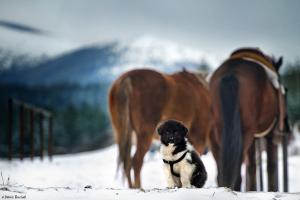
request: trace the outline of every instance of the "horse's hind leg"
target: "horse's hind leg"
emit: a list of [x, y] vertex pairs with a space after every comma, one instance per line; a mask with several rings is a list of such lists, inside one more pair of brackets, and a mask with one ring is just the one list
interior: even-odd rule
[[131, 166], [129, 164], [129, 166], [125, 171], [125, 172], [127, 179], [128, 183], [128, 187], [131, 188], [133, 187], [132, 183], [131, 178], [127, 178], [130, 177], [131, 177], [131, 172], [130, 174], [131, 170]]
[[236, 177], [234, 183], [234, 190], [237, 191], [241, 191], [242, 176], [241, 175], [242, 159], [239, 164], [238, 170], [237, 168], [236, 171]]
[[210, 142], [210, 148], [214, 157], [216, 162], [217, 172], [217, 183], [219, 187], [221, 185], [220, 180], [220, 146], [217, 141], [216, 136], [217, 138], [217, 133], [213, 131], [212, 131], [209, 136]]
[[253, 140], [253, 142], [248, 151], [248, 163], [246, 173], [246, 191], [256, 191], [256, 153], [255, 144], [255, 140]]
[[273, 143], [273, 139], [272, 136], [268, 136], [267, 139], [267, 162], [268, 180], [268, 191], [278, 191], [278, 160], [277, 149], [277, 145]]
[[237, 175], [234, 186], [234, 190], [236, 191], [240, 191], [241, 189], [241, 185], [242, 179], [241, 174], [241, 170], [238, 170], [239, 173]]
[[152, 136], [151, 134], [147, 134], [144, 132], [143, 132], [135, 134], [137, 135], [137, 140], [136, 151], [133, 157], [132, 164], [134, 172], [134, 187], [136, 188], [140, 188], [141, 186], [141, 177], [140, 177], [142, 165], [143, 165], [143, 160], [146, 153], [149, 149], [152, 141]]

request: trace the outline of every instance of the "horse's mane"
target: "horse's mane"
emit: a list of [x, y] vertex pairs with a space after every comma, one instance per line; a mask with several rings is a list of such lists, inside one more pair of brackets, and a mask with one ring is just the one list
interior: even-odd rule
[[196, 85], [200, 83], [203, 87], [208, 88], [208, 84], [205, 79], [203, 74], [201, 73], [193, 73], [188, 71], [184, 68], [183, 70], [178, 72], [174, 73], [174, 75], [177, 75], [184, 78], [185, 79], [186, 79]]

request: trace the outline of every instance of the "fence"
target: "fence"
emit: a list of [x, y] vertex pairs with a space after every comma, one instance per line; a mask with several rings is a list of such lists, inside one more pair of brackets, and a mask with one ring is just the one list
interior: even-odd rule
[[[19, 156], [20, 160], [23, 160], [24, 154], [24, 137], [27, 131], [29, 132], [30, 138], [30, 157], [33, 161], [35, 154], [35, 124], [36, 116], [38, 116], [38, 123], [40, 144], [39, 151], [39, 155], [41, 160], [43, 160], [44, 154], [44, 148], [45, 144], [44, 135], [44, 120], [48, 118], [48, 139], [47, 137], [48, 145], [48, 155], [51, 162], [52, 156], [53, 150], [52, 152], [53, 130], [53, 120], [52, 113], [46, 110], [24, 102], [11, 98], [8, 101], [8, 142], [8, 159], [10, 160], [12, 159], [13, 139], [13, 135], [14, 113], [14, 107], [15, 105], [19, 110]], [[29, 114], [29, 124], [27, 124], [30, 130], [25, 130], [25, 121], [26, 113]]]
[[[282, 166], [283, 174], [282, 172], [283, 178], [282, 177], [283, 184], [282, 182], [283, 188], [283, 192], [288, 192], [288, 154], [287, 149], [288, 141], [288, 137], [287, 133], [284, 133], [282, 136]], [[255, 147], [256, 145], [256, 152], [258, 153], [257, 168], [258, 169], [257, 172], [259, 176], [258, 179], [259, 184], [259, 188], [257, 188], [257, 190], [264, 191], [263, 185], [263, 175], [262, 158], [261, 153], [262, 155], [262, 142], [263, 138], [257, 138], [255, 142], [256, 142]], [[278, 177], [278, 162], [276, 165], [276, 172], [277, 176], [275, 185], [276, 184], [278, 188], [278, 185], [279, 180]]]

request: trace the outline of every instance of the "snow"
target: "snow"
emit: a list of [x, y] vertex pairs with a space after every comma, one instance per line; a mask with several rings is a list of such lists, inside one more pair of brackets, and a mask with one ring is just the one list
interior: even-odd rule
[[92, 199], [115, 200], [115, 199], [122, 200], [137, 200], [141, 199], [146, 200], [160, 199], [167, 200], [187, 199], [191, 200], [198, 199], [203, 199], [228, 200], [235, 199], [248, 200], [252, 199], [263, 200], [299, 200], [300, 196], [299, 194], [268, 193], [251, 192], [247, 193], [234, 192], [225, 188], [214, 188], [212, 189], [161, 189], [143, 190], [107, 189], [74, 190], [68, 189], [52, 189], [44, 190], [40, 191], [33, 189], [28, 190], [26, 194], [13, 194], [20, 197], [24, 196], [29, 199], [37, 199], [41, 200], [46, 199]]
[[2, 175], [2, 186], [0, 183], [0, 195], [2, 198], [15, 198], [40, 199], [97, 199], [100, 197], [102, 199], [152, 199], [217, 199], [300, 199], [300, 181], [299, 177], [295, 175], [300, 166], [300, 156], [294, 156], [289, 159], [290, 185], [290, 192], [295, 193], [274, 193], [252, 192], [243, 193], [239, 192], [234, 192], [226, 188], [217, 188], [215, 180], [216, 174], [216, 168], [214, 159], [210, 153], [201, 157], [206, 167], [208, 174], [208, 179], [203, 189], [166, 189], [166, 183], [164, 175], [162, 171], [162, 162], [159, 153], [148, 153], [145, 158], [144, 166], [142, 172], [142, 181], [143, 189], [129, 190], [120, 175], [116, 176], [116, 165], [117, 147], [114, 145], [102, 150], [71, 155], [63, 155], [55, 156], [52, 162], [47, 159], [41, 161], [37, 158], [34, 160], [27, 159], [20, 161], [16, 159], [10, 162], [5, 160], [0, 160], [0, 168]]

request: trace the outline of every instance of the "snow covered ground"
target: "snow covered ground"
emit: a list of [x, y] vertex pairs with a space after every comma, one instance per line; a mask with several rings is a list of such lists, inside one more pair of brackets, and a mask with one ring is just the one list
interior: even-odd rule
[[210, 153], [201, 157], [208, 171], [208, 179], [203, 189], [165, 189], [166, 185], [165, 179], [162, 170], [162, 163], [159, 153], [147, 154], [142, 172], [142, 182], [144, 190], [133, 190], [127, 189], [126, 184], [124, 184], [120, 174], [116, 177], [116, 165], [117, 147], [114, 145], [105, 149], [96, 151], [70, 155], [55, 156], [51, 163], [47, 159], [42, 163], [38, 158], [33, 161], [26, 159], [22, 162], [15, 160], [11, 162], [4, 160], [0, 160], [0, 168], [2, 175], [2, 180], [0, 180], [0, 195], [2, 199], [15, 199], [19, 198], [34, 199], [145, 199], [149, 199], [153, 200], [158, 199], [278, 199], [296, 199], [300, 200], [300, 176], [297, 175], [297, 171], [300, 167], [300, 156], [294, 156], [289, 158], [289, 163], [290, 193], [273, 193], [251, 192], [244, 193], [234, 192], [226, 188], [216, 188], [216, 184], [215, 180], [216, 174], [216, 168], [215, 163]]

